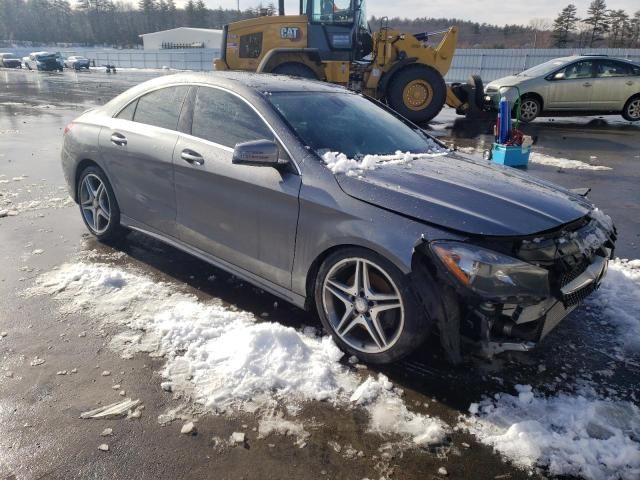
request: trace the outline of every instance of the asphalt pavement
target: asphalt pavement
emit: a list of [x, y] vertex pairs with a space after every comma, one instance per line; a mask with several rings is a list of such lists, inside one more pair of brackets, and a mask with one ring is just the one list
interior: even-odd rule
[[[59, 479], [189, 478], [242, 479], [326, 478], [339, 479], [389, 478], [406, 479], [442, 478], [437, 469], [445, 467], [449, 478], [537, 478], [545, 473], [519, 470], [465, 431], [452, 431], [447, 444], [437, 448], [406, 450], [386, 458], [380, 450], [387, 439], [368, 431], [361, 411], [337, 408], [324, 402], [309, 402], [300, 415], [316, 426], [303, 449], [284, 436], [271, 436], [267, 441], [256, 438], [256, 420], [251, 414], [215, 415], [194, 406], [182, 416], [197, 419], [198, 435], [180, 435], [181, 419], [161, 425], [158, 416], [185, 405], [185, 400], [161, 389], [163, 359], [141, 354], [125, 360], [107, 346], [116, 331], [104, 326], [92, 310], [67, 313], [51, 297], [25, 294], [39, 275], [75, 258], [134, 268], [187, 292], [261, 316], [264, 311], [271, 312], [269, 320], [292, 326], [319, 324], [312, 315], [285, 304], [273, 310], [275, 298], [248, 285], [208, 281], [211, 275], [229, 277], [207, 264], [135, 232], [118, 244], [102, 245], [87, 234], [76, 205], [68, 200], [59, 161], [63, 127], [86, 109], [101, 104], [139, 82], [167, 72], [123, 71], [110, 75], [100, 71], [51, 73], [0, 70], [0, 182], [0, 209], [17, 210], [17, 215], [0, 218], [0, 331], [8, 334], [0, 340], [0, 479]], [[457, 417], [483, 395], [524, 383], [552, 390], [563, 383], [583, 381], [638, 405], [636, 393], [640, 378], [640, 359], [611, 355], [618, 333], [601, 321], [597, 308], [580, 306], [535, 351], [524, 354], [506, 354], [490, 362], [475, 359], [456, 369], [445, 364], [434, 342], [428, 342], [421, 352], [394, 366], [364, 370], [362, 374], [382, 372], [404, 389], [407, 405], [455, 425]], [[616, 256], [640, 259], [640, 127], [610, 116], [597, 118], [541, 119], [522, 129], [536, 138], [535, 151], [551, 156], [611, 167], [607, 170], [584, 170], [532, 164], [528, 172], [568, 188], [591, 187], [590, 198], [614, 219], [619, 232]], [[481, 153], [491, 144], [491, 123], [461, 119], [448, 109], [426, 128], [453, 147]], [[80, 420], [80, 412], [120, 400], [116, 384], [146, 405], [140, 419]], [[227, 438], [235, 431], [247, 432], [246, 445], [220, 448], [212, 437]], [[362, 451], [362, 456], [347, 458], [330, 445], [330, 441]], [[99, 434], [109, 426], [114, 434], [106, 439]], [[109, 452], [97, 450], [101, 443], [109, 443]], [[46, 362], [31, 366], [37, 357]]]

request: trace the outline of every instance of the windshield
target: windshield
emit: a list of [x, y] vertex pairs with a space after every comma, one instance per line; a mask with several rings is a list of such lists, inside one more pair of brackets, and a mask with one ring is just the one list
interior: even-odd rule
[[530, 77], [534, 77], [544, 75], [553, 71], [558, 68], [559, 68], [568, 63], [568, 60], [563, 60], [555, 59], [543, 63], [522, 72], [517, 75], [521, 76]]
[[56, 58], [54, 54], [41, 54], [35, 56], [36, 60], [47, 60], [54, 59]]
[[7, 59], [17, 59], [17, 57], [15, 55], [11, 54], [0, 54], [0, 58]]
[[357, 159], [369, 155], [390, 155], [398, 151], [416, 153], [429, 153], [434, 146], [434, 140], [418, 129], [414, 129], [381, 107], [359, 95], [347, 93], [305, 92], [276, 92], [267, 97], [273, 105], [304, 143], [320, 155], [329, 152], [337, 152], [345, 154], [348, 158]]

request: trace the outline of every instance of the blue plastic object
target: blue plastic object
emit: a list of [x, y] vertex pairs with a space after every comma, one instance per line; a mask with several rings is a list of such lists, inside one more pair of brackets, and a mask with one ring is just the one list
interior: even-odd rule
[[531, 150], [531, 144], [527, 147], [517, 146], [507, 146], [494, 143], [492, 149], [491, 160], [495, 163], [513, 167], [527, 167]]
[[510, 106], [508, 102], [505, 97], [502, 97], [499, 102], [500, 122], [499, 134], [498, 143], [503, 144], [510, 138], [511, 134], [511, 121]]

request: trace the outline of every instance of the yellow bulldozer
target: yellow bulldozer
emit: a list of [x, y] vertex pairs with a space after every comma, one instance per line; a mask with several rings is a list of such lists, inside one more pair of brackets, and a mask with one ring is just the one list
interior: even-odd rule
[[[237, 70], [299, 76], [339, 84], [385, 102], [393, 109], [416, 123], [427, 122], [437, 115], [445, 103], [464, 115], [479, 110], [482, 96], [482, 84], [479, 77], [474, 77], [466, 84], [446, 85], [444, 78], [450, 67], [457, 43], [457, 28], [452, 27], [440, 32], [412, 34], [392, 30], [382, 21], [379, 31], [372, 32], [367, 23], [365, 0], [300, 0], [300, 15], [284, 15], [284, 0], [279, 0], [279, 15], [268, 15], [236, 22], [224, 26], [221, 58], [214, 60], [215, 70]], [[437, 46], [431, 46], [428, 41], [435, 35], [442, 36]]]

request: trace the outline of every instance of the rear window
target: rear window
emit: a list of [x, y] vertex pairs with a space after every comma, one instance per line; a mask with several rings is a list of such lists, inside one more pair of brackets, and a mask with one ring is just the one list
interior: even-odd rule
[[151, 92], [139, 98], [133, 119], [136, 122], [155, 126], [172, 130], [176, 130], [183, 102], [189, 88], [188, 86], [181, 86], [177, 87], [168, 87]]

